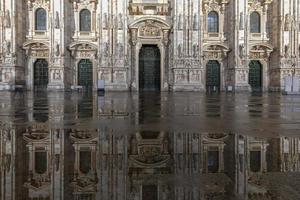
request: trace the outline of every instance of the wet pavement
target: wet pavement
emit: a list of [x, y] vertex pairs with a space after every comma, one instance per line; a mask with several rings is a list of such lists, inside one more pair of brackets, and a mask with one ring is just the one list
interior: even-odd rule
[[136, 93], [115, 92], [107, 93], [78, 93], [38, 92], [18, 93], [0, 92], [0, 168], [1, 172], [0, 193], [1, 200], [20, 199], [62, 199], [91, 200], [95, 199], [120, 200], [189, 200], [232, 199], [300, 199], [300, 96], [286, 96], [276, 93], [251, 94], [245, 93], [230, 94], [176, 93], [158, 93], [154, 92]]

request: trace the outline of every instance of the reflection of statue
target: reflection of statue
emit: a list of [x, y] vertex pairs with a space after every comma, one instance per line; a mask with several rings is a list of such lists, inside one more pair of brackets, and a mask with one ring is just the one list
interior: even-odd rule
[[60, 155], [59, 154], [55, 154], [55, 161], [56, 171], [60, 170], [59, 169], [60, 159]]
[[59, 12], [56, 11], [55, 24], [55, 28], [58, 29], [60, 28], [60, 21], [59, 16]]
[[11, 27], [11, 23], [10, 12], [8, 9], [5, 14], [4, 20], [3, 24], [4, 22], [4, 27], [6, 28], [10, 28]]
[[138, 153], [137, 150], [137, 141], [135, 137], [132, 137], [131, 142], [131, 153], [132, 155], [136, 155]]

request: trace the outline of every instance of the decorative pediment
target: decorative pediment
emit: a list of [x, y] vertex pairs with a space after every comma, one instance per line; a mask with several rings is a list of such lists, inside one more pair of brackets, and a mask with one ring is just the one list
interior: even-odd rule
[[250, 0], [248, 1], [249, 9], [250, 13], [252, 11], [266, 11], [266, 10], [268, 6], [268, 4], [272, 3], [273, 0]]
[[97, 139], [97, 131], [84, 131], [76, 130], [72, 130], [71, 134], [70, 132], [70, 137], [72, 141], [77, 142], [85, 142], [92, 141], [96, 139]]
[[81, 58], [88, 58], [95, 59], [97, 56], [98, 49], [96, 45], [92, 43], [86, 42], [75, 42], [71, 44], [68, 49], [72, 52], [71, 53], [72, 57]]
[[267, 59], [269, 58], [271, 52], [273, 52], [273, 47], [268, 44], [255, 44], [250, 47], [250, 59], [254, 60]]
[[230, 50], [225, 44], [209, 44], [204, 46], [204, 59], [209, 60], [221, 60], [227, 57], [227, 55]]
[[208, 13], [208, 12], [212, 11], [223, 12], [225, 9], [225, 5], [229, 3], [229, 0], [204, 0], [203, 3], [203, 8], [204, 12]]
[[27, 57], [28, 56], [37, 57], [47, 57], [45, 58], [49, 57], [49, 44], [46, 42], [30, 41], [23, 44], [23, 48], [26, 52]]
[[50, 0], [28, 0], [27, 3], [28, 7], [30, 10], [34, 8], [43, 8], [49, 10], [50, 8]]
[[34, 142], [45, 142], [49, 140], [49, 134], [47, 126], [41, 125], [36, 125], [31, 128], [26, 129], [26, 131], [23, 135], [24, 140], [31, 143]]
[[96, 9], [96, 5], [98, 4], [98, 0], [70, 0], [70, 3], [72, 3], [74, 8], [74, 9], [78, 9], [80, 4], [80, 6], [86, 6], [91, 5], [95, 8], [93, 9]]

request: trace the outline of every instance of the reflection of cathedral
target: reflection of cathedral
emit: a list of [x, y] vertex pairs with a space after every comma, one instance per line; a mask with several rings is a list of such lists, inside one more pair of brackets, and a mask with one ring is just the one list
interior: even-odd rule
[[[8, 90], [25, 86], [30, 90], [36, 87], [40, 87], [57, 90], [79, 89], [86, 87], [95, 89], [104, 82], [106, 90], [129, 90], [158, 89], [164, 91], [171, 90], [175, 91], [182, 90], [204, 91], [261, 89], [266, 90], [279, 90], [284, 88], [284, 77], [293, 74], [300, 77], [299, 58], [299, 38], [298, 29], [299, 2], [295, 0], [192, 0], [122, 0], [108, 1], [86, 0], [30, 0], [26, 1], [12, 0], [1, 0], [0, 43], [0, 90]], [[148, 47], [145, 53], [143, 47]]]
[[[39, 98], [28, 95], [23, 102], [33, 109], [20, 116], [22, 110], [17, 103], [11, 109], [23, 123], [13, 125], [1, 124], [0, 137], [0, 197], [5, 200], [18, 199], [20, 195], [26, 199], [74, 199], [82, 200], [111, 199], [146, 200], [186, 200], [229, 199], [234, 196], [249, 197], [249, 199], [297, 199], [296, 193], [291, 192], [287, 194], [278, 189], [276, 183], [289, 185], [291, 191], [298, 191], [296, 186], [290, 185], [297, 181], [297, 175], [300, 171], [300, 139], [295, 137], [280, 137], [271, 139], [222, 133], [201, 133], [185, 131], [158, 131], [154, 129], [150, 131], [145, 128], [138, 130], [129, 126], [137, 124], [141, 125], [151, 123], [151, 114], [148, 108], [141, 105], [146, 109], [136, 112], [139, 103], [151, 104], [146, 97], [147, 102], [132, 101], [136, 96], [114, 93], [103, 96], [89, 96], [73, 94], [71, 99], [74, 103], [63, 105], [58, 103], [57, 99], [70, 99], [61, 93], [47, 93], [47, 98]], [[92, 125], [93, 118], [104, 122], [108, 127], [84, 127], [80, 122], [87, 119]], [[154, 112], [163, 115], [167, 106], [163, 103], [159, 106], [154, 107]], [[114, 130], [110, 130], [109, 118], [118, 121], [118, 126]], [[64, 121], [65, 128], [59, 128], [59, 121]], [[186, 106], [184, 110], [189, 112], [192, 110]]]

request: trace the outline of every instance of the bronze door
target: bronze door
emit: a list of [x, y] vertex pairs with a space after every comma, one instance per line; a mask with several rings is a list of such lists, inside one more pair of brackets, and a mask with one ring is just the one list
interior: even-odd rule
[[46, 88], [48, 84], [48, 78], [49, 80], [48, 73], [48, 62], [44, 59], [37, 59], [37, 60], [34, 64], [34, 84], [35, 88]]
[[154, 45], [145, 45], [141, 48], [139, 56], [139, 86], [140, 90], [145, 91], [156, 91], [160, 90], [160, 51], [158, 47]]

